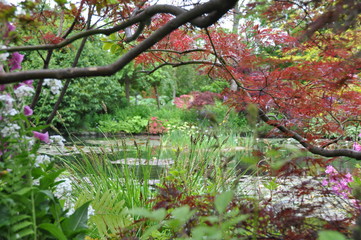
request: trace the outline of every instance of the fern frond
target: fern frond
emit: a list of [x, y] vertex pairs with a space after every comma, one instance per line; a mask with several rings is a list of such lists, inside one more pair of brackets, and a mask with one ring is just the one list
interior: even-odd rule
[[101, 238], [105, 238], [109, 236], [118, 232], [120, 228], [123, 228], [131, 223], [131, 217], [124, 212], [128, 209], [125, 206], [125, 200], [119, 200], [118, 194], [114, 191], [110, 190], [104, 192], [97, 188], [95, 196], [91, 193], [83, 193], [79, 198], [76, 205], [78, 205], [82, 202], [92, 200], [91, 205], [95, 212], [95, 214], [89, 218], [89, 223], [93, 223], [96, 227], [99, 235]]
[[27, 215], [20, 215], [13, 217], [11, 220], [11, 226], [10, 230], [12, 238], [13, 239], [24, 239], [24, 237], [35, 234], [34, 233], [33, 227], [33, 223], [31, 221], [31, 217]]

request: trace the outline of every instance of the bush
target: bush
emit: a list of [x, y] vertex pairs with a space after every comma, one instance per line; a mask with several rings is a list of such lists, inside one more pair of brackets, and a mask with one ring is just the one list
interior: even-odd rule
[[131, 133], [139, 133], [144, 132], [146, 128], [148, 125], [148, 120], [143, 118], [139, 116], [133, 116], [135, 117], [130, 117], [126, 119], [123, 121], [113, 121], [115, 120], [100, 121], [100, 125], [99, 127], [103, 132], [110, 133], [116, 133], [120, 132]]

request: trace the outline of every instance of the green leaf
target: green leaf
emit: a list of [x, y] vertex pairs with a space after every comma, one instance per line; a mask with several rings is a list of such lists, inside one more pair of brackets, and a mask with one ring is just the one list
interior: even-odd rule
[[136, 215], [147, 218], [157, 221], [161, 221], [165, 218], [166, 214], [166, 210], [162, 208], [157, 210], [152, 211], [152, 212], [144, 208], [134, 208], [126, 212], [132, 215]]
[[40, 224], [39, 227], [40, 228], [49, 232], [50, 233], [59, 240], [67, 240], [67, 239], [62, 230], [54, 224], [48, 223], [42, 223], [44, 224]]
[[55, 181], [55, 179], [66, 169], [60, 169], [60, 170], [53, 172], [50, 173], [46, 175], [42, 178], [40, 180], [40, 188], [43, 189], [48, 189], [50, 185], [52, 185]]
[[275, 179], [272, 180], [268, 182], [269, 183], [264, 184], [264, 188], [265, 187], [270, 190], [272, 190], [270, 191], [276, 190], [279, 185], [275, 180]]
[[67, 237], [72, 236], [77, 233], [81, 232], [88, 229], [87, 225], [86, 225], [88, 217], [88, 209], [90, 202], [91, 201], [87, 202], [77, 209], [75, 211], [71, 216], [63, 221], [61, 225], [62, 225], [64, 231]]
[[25, 187], [21, 189], [20, 190], [13, 193], [13, 194], [22, 196], [30, 192], [33, 188], [31, 187]]
[[217, 196], [216, 197], [214, 203], [215, 203], [215, 207], [219, 214], [223, 214], [225, 211], [228, 205], [231, 201], [233, 197], [234, 193], [231, 191], [227, 191]]
[[176, 219], [180, 220], [181, 222], [185, 222], [189, 219], [191, 218], [194, 213], [194, 211], [191, 211], [189, 206], [187, 205], [185, 206], [184, 206], [174, 209], [172, 213], [172, 216]]
[[109, 35], [109, 39], [114, 41], [117, 40], [117, 33], [111, 33], [113, 34]]
[[56, 3], [58, 3], [58, 5], [62, 6], [67, 3], [67, 0], [55, 0]]
[[211, 227], [205, 226], [197, 226], [199, 227], [195, 227], [192, 231], [192, 235], [194, 240], [213, 239], [215, 240], [224, 239], [222, 236], [222, 231], [216, 227], [215, 226]]
[[114, 54], [116, 53], [118, 49], [120, 49], [119, 45], [115, 44], [113, 44], [110, 49], [110, 51], [113, 55]]
[[104, 48], [102, 49], [106, 51], [110, 49], [111, 49], [111, 47], [115, 44], [112, 43], [106, 42], [104, 43], [102, 48]]
[[162, 225], [163, 224], [158, 224], [153, 226], [152, 226], [147, 229], [141, 237], [140, 239], [143, 240], [148, 239], [148, 236], [155, 234]]
[[35, 234], [34, 233], [34, 232], [32, 228], [26, 228], [28, 229], [24, 229], [16, 233], [16, 234], [18, 237], [18, 239], [22, 239], [27, 236]]
[[28, 221], [25, 221], [18, 223], [12, 226], [12, 230], [15, 232], [20, 231], [18, 230], [25, 229], [27, 227], [32, 225], [32, 222]]
[[224, 231], [227, 231], [230, 227], [234, 226], [234, 225], [239, 223], [242, 222], [248, 218], [248, 215], [241, 215], [236, 217], [235, 217], [228, 220], [222, 223], [222, 226], [221, 226]]
[[54, 201], [54, 195], [52, 191], [46, 190], [42, 190], [38, 192], [41, 193], [48, 197], [50, 200]]
[[346, 240], [346, 237], [342, 234], [336, 231], [326, 230], [322, 231], [319, 231], [318, 234], [318, 240]]

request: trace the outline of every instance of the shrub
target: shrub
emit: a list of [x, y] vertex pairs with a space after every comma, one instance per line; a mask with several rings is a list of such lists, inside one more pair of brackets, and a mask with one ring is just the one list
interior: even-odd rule
[[167, 132], [167, 129], [164, 127], [163, 122], [156, 117], [151, 117], [148, 124], [148, 132], [152, 134], [158, 134]]
[[146, 128], [148, 124], [148, 120], [143, 118], [139, 116], [132, 116], [134, 117], [129, 117], [124, 120], [120, 121], [111, 120], [101, 121], [99, 123], [99, 127], [103, 132], [108, 133], [116, 133], [120, 132], [131, 133], [139, 133], [143, 132]]

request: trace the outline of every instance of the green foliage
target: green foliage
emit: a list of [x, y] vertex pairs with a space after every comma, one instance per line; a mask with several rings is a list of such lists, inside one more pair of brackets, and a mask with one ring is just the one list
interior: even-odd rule
[[[58, 116], [54, 119], [53, 124], [61, 130], [64, 126], [70, 128], [70, 130], [82, 127], [90, 127], [85, 124], [90, 125], [85, 119], [96, 114], [101, 114], [114, 112], [118, 108], [124, 105], [124, 88], [119, 84], [118, 79], [122, 77], [122, 72], [109, 77], [93, 78], [81, 78], [71, 82], [69, 87], [58, 112]], [[88, 41], [82, 54], [82, 57], [78, 65], [80, 67], [99, 66], [108, 64], [114, 61], [115, 57], [108, 54], [100, 49], [100, 46], [96, 42]], [[51, 112], [59, 95], [54, 96], [50, 91], [48, 87], [44, 87], [43, 91], [38, 104], [34, 110], [36, 116], [37, 122], [45, 121]], [[75, 51], [71, 48], [76, 48], [77, 44], [61, 51], [54, 51], [53, 55], [53, 59], [51, 67], [55, 68], [66, 67], [70, 67], [75, 56]], [[34, 69], [43, 67], [39, 57], [33, 53], [27, 58], [32, 60], [24, 62], [24, 69]]]
[[130, 216], [126, 213], [127, 209], [124, 205], [125, 201], [118, 198], [119, 193], [117, 193], [112, 189], [104, 191], [99, 188], [95, 190], [95, 196], [93, 192], [83, 192], [79, 197], [77, 203], [85, 201], [91, 201], [91, 205], [94, 210], [94, 215], [90, 216], [88, 222], [90, 226], [93, 225], [96, 227], [97, 236], [104, 238], [109, 237], [115, 234], [119, 229], [129, 225], [131, 222]]
[[145, 105], [136, 105], [134, 106], [128, 106], [124, 108], [118, 108], [115, 113], [113, 117], [116, 120], [120, 121], [124, 121], [129, 118], [132, 117], [139, 116], [142, 118], [147, 119], [149, 118], [151, 114], [155, 109], [153, 106], [153, 108], [149, 106]]
[[[133, 209], [129, 211], [130, 214], [148, 219], [148, 223], [140, 239], [148, 239], [149, 236], [154, 236], [161, 237], [160, 239], [172, 238], [177, 236], [177, 239], [191, 239], [195, 240], [208, 239], [212, 239], [216, 240], [221, 239], [237, 239], [235, 238], [241, 229], [234, 227], [239, 223], [247, 219], [248, 215], [240, 214], [237, 209], [232, 209], [230, 205], [233, 198], [233, 192], [225, 192], [213, 198], [209, 198], [205, 197], [201, 202], [193, 201], [187, 198], [180, 203], [167, 209], [161, 208], [150, 211], [146, 209]], [[199, 199], [204, 196], [195, 196], [195, 199]], [[212, 204], [213, 204], [218, 211], [214, 211]]]
[[38, 131], [42, 128], [32, 128], [25, 117], [20, 114], [12, 118], [13, 123], [17, 123], [21, 127], [18, 138], [12, 136], [4, 138], [0, 138], [1, 161], [0, 166], [1, 171], [0, 178], [0, 238], [12, 240], [15, 239], [50, 239], [52, 235], [60, 239], [82, 239], [87, 229], [86, 225], [87, 217], [86, 213], [88, 205], [85, 205], [76, 210], [70, 217], [66, 215], [68, 210], [64, 208], [60, 200], [54, 193], [57, 187], [61, 183], [57, 179], [64, 170], [55, 167], [55, 163], [51, 161], [46, 163], [35, 164], [39, 155], [38, 153], [39, 143], [32, 145], [31, 140], [32, 131]]
[[[150, 203], [149, 200], [154, 194], [149, 185], [148, 181], [150, 177], [150, 169], [140, 173], [137, 169], [129, 165], [124, 165], [112, 164], [112, 161], [128, 158], [130, 153], [133, 149], [124, 142], [115, 144], [110, 151], [116, 154], [113, 155], [109, 154], [100, 154], [93, 152], [86, 153], [78, 149], [82, 155], [60, 160], [71, 174], [72, 178], [75, 183], [73, 187], [72, 198], [77, 200], [76, 206], [84, 202], [91, 201], [91, 205], [94, 210], [94, 215], [90, 216], [89, 221], [89, 225], [92, 231], [89, 235], [95, 238], [111, 237], [121, 228], [129, 226], [133, 219], [129, 215], [126, 210], [130, 208], [141, 207], [149, 207]], [[138, 150], [134, 158], [141, 158], [140, 153], [143, 150], [149, 152], [152, 150], [146, 146], [137, 146]], [[146, 156], [152, 156], [147, 152]]]
[[224, 89], [229, 87], [231, 85], [227, 82], [225, 81], [215, 80], [217, 81], [213, 81], [211, 84], [203, 86], [200, 89], [200, 91], [204, 92], [208, 91], [216, 93], [221, 93]]
[[101, 121], [99, 123], [99, 128], [100, 128], [102, 132], [109, 133], [116, 133], [120, 132], [131, 133], [139, 133], [144, 132], [146, 128], [148, 125], [148, 120], [144, 119], [139, 116], [136, 116], [128, 118], [126, 120], [122, 121], [113, 121], [115, 120]]
[[319, 238], [318, 236], [317, 240], [346, 240], [346, 237], [342, 234], [336, 231], [326, 230], [322, 231], [319, 232]]
[[89, 230], [86, 224], [88, 219], [87, 213], [90, 202], [87, 202], [75, 210], [75, 212], [63, 221], [62, 221], [60, 227], [55, 224], [47, 223], [39, 224], [39, 228], [46, 230], [59, 240], [63, 240], [70, 239], [79, 240], [84, 239], [85, 233]]

